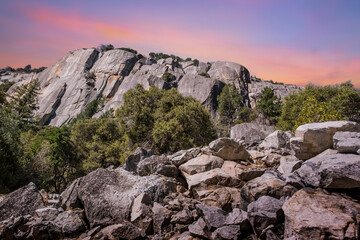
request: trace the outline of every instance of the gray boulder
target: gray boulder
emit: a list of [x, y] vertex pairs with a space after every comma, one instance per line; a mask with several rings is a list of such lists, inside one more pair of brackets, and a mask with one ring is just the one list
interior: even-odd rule
[[177, 177], [179, 173], [178, 169], [173, 165], [167, 157], [162, 155], [162, 156], [153, 155], [153, 156], [144, 159], [139, 162], [137, 168], [136, 172], [141, 176], [148, 176], [155, 173], [169, 177], [172, 177], [177, 178]]
[[85, 213], [91, 227], [99, 225], [108, 225], [125, 220], [129, 216], [133, 200], [140, 194], [145, 193], [154, 201], [160, 202], [169, 192], [176, 192], [177, 185], [178, 183], [171, 178], [161, 177], [156, 175], [146, 176], [147, 177], [136, 176], [121, 168], [113, 169], [104, 169], [100, 168], [83, 177], [76, 190], [73, 192], [81, 202], [85, 210]]
[[280, 166], [276, 169], [282, 174], [289, 174], [293, 172], [301, 167], [303, 163], [303, 161], [299, 160], [294, 156], [284, 156], [280, 158]]
[[252, 144], [259, 143], [275, 130], [273, 126], [264, 125], [255, 123], [244, 123], [242, 124], [238, 124], [232, 127], [230, 133], [230, 137], [233, 138], [240, 139], [244, 140], [246, 144]]
[[7, 195], [0, 203], [0, 221], [10, 218], [11, 216], [16, 217], [26, 215], [28, 214], [33, 215], [36, 209], [44, 208], [44, 204], [43, 199], [41, 195], [33, 182], [32, 182], [27, 185]]
[[241, 235], [240, 226], [236, 225], [232, 225], [228, 226], [224, 226], [217, 229], [212, 233], [212, 239], [217, 240], [228, 240], [239, 239], [237, 238]]
[[267, 136], [262, 142], [259, 146], [259, 147], [264, 148], [273, 148], [277, 149], [284, 148], [289, 148], [290, 146], [290, 141], [291, 133], [282, 131], [280, 130], [276, 130], [276, 131]]
[[35, 210], [36, 214], [36, 216], [46, 221], [50, 221], [55, 219], [59, 213], [58, 209], [51, 207], [45, 207], [47, 208], [43, 208]]
[[241, 231], [247, 231], [251, 229], [251, 225], [249, 221], [247, 212], [244, 211], [237, 208], [234, 208], [233, 211], [228, 214], [225, 223], [225, 225], [239, 225]]
[[333, 137], [334, 150], [335, 149], [337, 149], [339, 153], [352, 153], [357, 154], [357, 153], [360, 148], [360, 132], [336, 132]]
[[185, 74], [178, 84], [178, 88], [179, 93], [185, 96], [191, 96], [195, 98], [203, 104], [206, 108], [210, 110], [212, 116], [214, 119], [216, 115], [217, 105], [217, 98], [220, 94], [223, 87], [224, 87], [224, 83], [221, 82], [212, 78], [208, 78], [201, 76], [197, 74], [196, 75], [190, 74]]
[[347, 121], [333, 121], [329, 122], [317, 123], [312, 123], [299, 126], [296, 130], [295, 134], [295, 138], [290, 139], [292, 149], [295, 151], [295, 156], [302, 160], [306, 160], [319, 154], [325, 150], [333, 146], [333, 137], [336, 132], [341, 131], [345, 131], [360, 132], [360, 124], [355, 122]]
[[223, 226], [224, 226], [228, 213], [219, 208], [200, 204], [196, 204], [196, 208], [200, 215], [204, 220], [206, 224], [208, 229], [212, 231]]
[[282, 208], [285, 215], [285, 227], [284, 238], [289, 238], [294, 237], [299, 240], [312, 239], [358, 239], [360, 232], [359, 233], [360, 211], [360, 204], [336, 195], [332, 195], [325, 191], [320, 189], [314, 189], [306, 188], [297, 192], [289, 199], [285, 202]]
[[269, 225], [274, 224], [283, 220], [283, 215], [282, 206], [284, 202], [275, 198], [268, 196], [263, 196], [248, 205], [248, 217], [251, 224], [255, 232], [259, 237], [265, 228], [266, 229]]
[[192, 149], [185, 150], [181, 150], [177, 152], [172, 155], [168, 156], [171, 162], [177, 167], [191, 159], [197, 157], [201, 150], [200, 148], [190, 148]]
[[130, 221], [135, 225], [141, 229], [146, 233], [149, 233], [152, 229], [153, 215], [151, 205], [151, 201], [150, 197], [146, 194], [142, 193], [135, 198], [132, 204], [131, 210]]
[[137, 168], [138, 163], [143, 159], [149, 157], [153, 155], [153, 154], [152, 150], [145, 149], [140, 147], [138, 147], [133, 154], [126, 158], [124, 166], [123, 166], [125, 170], [135, 172]]
[[165, 232], [165, 229], [169, 224], [171, 220], [171, 211], [166, 208], [160, 204], [156, 202], [154, 202], [154, 205], [152, 209], [153, 213], [153, 228], [155, 233], [160, 233]]
[[308, 160], [297, 170], [293, 173], [300, 177], [303, 182], [308, 186], [326, 188], [355, 188], [360, 187], [360, 159], [359, 155], [351, 154], [331, 154], [327, 155], [318, 156]]
[[219, 168], [223, 165], [224, 161], [223, 159], [216, 156], [202, 154], [202, 155], [199, 156], [190, 160], [183, 164], [179, 167], [179, 170], [186, 174], [191, 175], [204, 172], [215, 168]]
[[244, 185], [241, 190], [241, 194], [242, 198], [250, 203], [258, 199], [262, 196], [266, 196], [267, 195], [279, 199], [284, 196], [290, 196], [294, 194], [297, 190], [294, 186], [288, 185], [284, 180], [279, 177], [279, 174], [274, 171], [267, 171], [261, 176], [251, 180]]
[[238, 139], [224, 138], [219, 138], [219, 139], [212, 141], [209, 145], [210, 150], [214, 153], [213, 154], [225, 160], [246, 160], [249, 158], [249, 154], [246, 150], [244, 145], [243, 142]]
[[140, 239], [144, 238], [144, 233], [138, 228], [134, 225], [128, 222], [122, 222], [124, 223], [111, 225], [103, 229], [98, 233], [95, 235], [94, 239], [102, 239], [113, 240], [126, 239], [131, 240]]
[[84, 214], [83, 210], [69, 210], [58, 214], [56, 218], [52, 221], [51, 222], [52, 228], [56, 229], [55, 232], [59, 230], [59, 234], [61, 234], [65, 236], [76, 236], [80, 233], [86, 230], [86, 224], [84, 220]]
[[207, 239], [210, 234], [209, 229], [208, 231], [207, 226], [203, 218], [199, 218], [196, 222], [188, 226], [189, 231], [192, 236], [198, 237], [202, 238]]

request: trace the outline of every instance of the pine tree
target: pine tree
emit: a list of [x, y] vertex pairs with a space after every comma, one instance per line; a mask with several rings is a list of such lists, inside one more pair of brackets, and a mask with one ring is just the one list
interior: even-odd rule
[[40, 89], [40, 85], [38, 79], [34, 79], [29, 83], [25, 84], [14, 89], [14, 93], [10, 95], [10, 99], [8, 107], [9, 107], [11, 111], [15, 114], [20, 122], [22, 127], [26, 124], [34, 123], [34, 111], [38, 108], [36, 103], [38, 94]]

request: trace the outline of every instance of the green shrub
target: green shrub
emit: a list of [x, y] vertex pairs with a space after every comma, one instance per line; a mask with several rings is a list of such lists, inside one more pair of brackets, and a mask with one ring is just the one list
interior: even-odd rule
[[89, 72], [88, 72], [85, 77], [86, 79], [90, 79], [95, 80], [96, 78], [95, 72], [93, 71]]
[[138, 145], [145, 145], [153, 148], [153, 150], [159, 153], [172, 152], [182, 149], [207, 144], [216, 137], [210, 118], [210, 113], [204, 109], [202, 105], [192, 97], [184, 97], [175, 90], [177, 89], [163, 90], [153, 87], [146, 91], [141, 85], [137, 85], [135, 89], [129, 90], [124, 96], [124, 103], [122, 107], [116, 111], [116, 116], [120, 121], [125, 133], [131, 142]]
[[272, 124], [276, 124], [281, 113], [281, 109], [282, 105], [281, 101], [274, 93], [273, 89], [269, 88], [270, 87], [265, 87], [262, 92], [260, 97], [257, 103], [256, 104], [256, 108], [260, 110], [265, 118], [269, 120]]
[[185, 62], [193, 61], [191, 60], [193, 59], [189, 57], [185, 59]]
[[294, 131], [299, 125], [312, 122], [320, 122], [332, 120], [348, 119], [349, 120], [360, 122], [360, 92], [356, 91], [350, 82], [348, 82], [339, 86], [331, 86], [321, 87], [307, 86], [304, 90], [291, 94], [286, 97], [278, 125], [277, 126], [281, 129]]
[[163, 76], [162, 77], [163, 80], [167, 82], [171, 82], [177, 79], [176, 78], [176, 77], [170, 73], [168, 72], [164, 72]]
[[199, 60], [195, 59], [193, 61], [193, 65], [195, 66], [199, 66]]
[[129, 48], [118, 48], [118, 49], [132, 53], [137, 54], [138, 52], [136, 50]]
[[210, 76], [207, 72], [203, 72], [198, 75], [203, 76], [207, 78], [210, 78]]

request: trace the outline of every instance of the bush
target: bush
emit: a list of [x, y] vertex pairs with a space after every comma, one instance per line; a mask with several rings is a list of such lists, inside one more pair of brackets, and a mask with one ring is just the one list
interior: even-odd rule
[[90, 79], [95, 80], [96, 78], [95, 72], [91, 71], [93, 72], [88, 72], [85, 77], [86, 79]]
[[273, 89], [269, 88], [270, 87], [265, 87], [262, 92], [260, 98], [256, 104], [256, 108], [260, 110], [265, 118], [269, 120], [271, 124], [276, 124], [281, 113], [281, 109], [282, 105], [281, 101], [274, 93]]
[[198, 75], [203, 76], [207, 78], [210, 78], [210, 76], [207, 72], [203, 72]]
[[102, 44], [97, 48], [101, 51], [104, 52], [109, 50], [113, 50], [114, 48], [115, 47], [111, 44]]
[[360, 122], [360, 93], [353, 88], [351, 83], [348, 82], [339, 86], [332, 86], [320, 87], [308, 86], [300, 92], [291, 94], [285, 98], [285, 102], [282, 111], [279, 122], [277, 126], [281, 129], [286, 130], [295, 130], [299, 125], [312, 122], [319, 122], [344, 119]]
[[170, 73], [168, 72], [164, 72], [163, 76], [162, 77], [163, 80], [167, 82], [171, 82], [177, 79], [176, 78], [176, 77]]
[[118, 49], [132, 53], [137, 54], [138, 52], [136, 50], [129, 48], [118, 48]]
[[193, 59], [189, 57], [185, 59], [185, 62], [193, 61], [191, 60]]
[[199, 66], [199, 60], [195, 59], [193, 61], [193, 65], [195, 66]]
[[162, 90], [152, 86], [149, 90], [145, 90], [141, 85], [137, 85], [135, 89], [129, 90], [124, 96], [124, 103], [122, 107], [116, 111], [116, 116], [120, 121], [125, 133], [130, 141], [136, 145], [144, 145], [151, 148], [158, 153], [173, 152], [181, 149], [208, 144], [216, 136], [212, 125], [210, 115], [208, 111], [204, 109], [202, 105], [192, 97], [184, 97], [177, 92], [176, 89]]

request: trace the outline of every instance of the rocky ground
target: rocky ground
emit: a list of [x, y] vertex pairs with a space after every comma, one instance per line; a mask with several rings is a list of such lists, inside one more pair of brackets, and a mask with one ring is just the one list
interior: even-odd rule
[[138, 148], [135, 153], [128, 158], [124, 166], [117, 168], [98, 169], [83, 177], [77, 179], [60, 195], [39, 191], [33, 183], [0, 198], [0, 239], [177, 239], [181, 240], [200, 239], [266, 239], [270, 240], [285, 239], [360, 239], [360, 125], [353, 122], [340, 121], [308, 124], [299, 127], [295, 134], [278, 130], [273, 132], [262, 125], [250, 127], [235, 126], [232, 130], [233, 138], [223, 138], [215, 140], [205, 147], [183, 150], [168, 156], [157, 156], [147, 149]]

